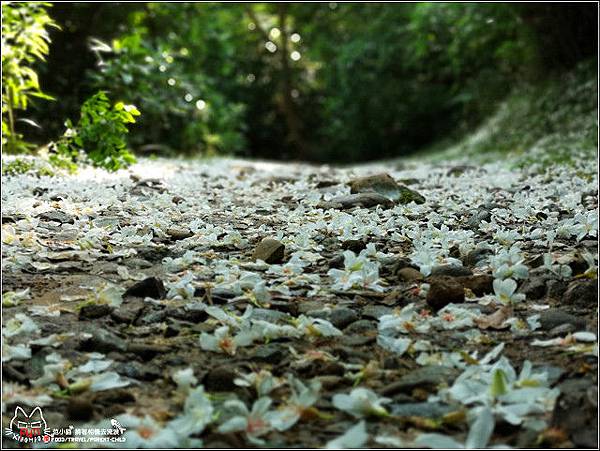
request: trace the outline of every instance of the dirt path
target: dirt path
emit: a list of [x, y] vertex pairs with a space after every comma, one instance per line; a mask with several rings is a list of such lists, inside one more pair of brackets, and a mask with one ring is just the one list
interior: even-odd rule
[[[513, 446], [595, 446], [597, 442], [597, 176], [584, 161], [579, 168], [514, 169], [510, 160], [483, 166], [390, 163], [342, 169], [213, 159], [205, 162], [145, 161], [116, 175], [88, 169], [73, 177], [41, 178], [24, 175], [4, 178], [2, 195], [3, 343], [3, 428], [10, 428], [17, 406], [27, 414], [40, 405], [54, 444], [82, 437], [81, 428], [99, 429], [86, 437], [108, 436], [107, 443], [90, 438], [79, 446], [270, 447], [395, 447], [506, 444]], [[4, 435], [3, 446], [19, 446], [13, 436]], [[127, 429], [122, 435], [111, 419]]]

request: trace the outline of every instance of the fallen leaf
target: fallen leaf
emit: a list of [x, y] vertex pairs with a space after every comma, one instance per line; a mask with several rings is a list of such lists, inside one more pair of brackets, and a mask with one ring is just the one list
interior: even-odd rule
[[480, 329], [484, 329], [484, 330], [489, 328], [497, 330], [507, 329], [511, 326], [505, 323], [507, 319], [511, 317], [513, 312], [511, 307], [507, 306], [502, 306], [495, 312], [489, 315], [485, 315], [480, 318], [476, 318], [474, 321]]

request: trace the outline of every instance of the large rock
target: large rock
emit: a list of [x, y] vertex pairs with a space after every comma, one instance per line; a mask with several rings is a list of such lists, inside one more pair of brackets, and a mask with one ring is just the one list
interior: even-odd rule
[[330, 312], [328, 320], [338, 329], [343, 329], [350, 324], [353, 323], [359, 319], [357, 312], [352, 309], [344, 307], [335, 308]]
[[444, 264], [446, 265], [437, 265], [432, 268], [431, 272], [431, 276], [446, 276], [453, 277], [468, 276], [472, 275], [472, 271], [469, 268], [459, 265]]
[[550, 330], [562, 325], [567, 324], [573, 325], [576, 329], [586, 329], [586, 320], [573, 315], [559, 309], [549, 309], [540, 313], [539, 320], [542, 330]]
[[567, 305], [572, 305], [586, 308], [597, 307], [598, 303], [598, 280], [577, 280], [570, 283], [567, 290], [564, 295], [563, 299], [563, 303]]
[[541, 276], [534, 276], [529, 277], [521, 286], [518, 291], [523, 294], [525, 294], [526, 298], [530, 300], [537, 300], [543, 298], [546, 294], [547, 288], [546, 283], [548, 278]]
[[422, 281], [424, 278], [421, 272], [411, 267], [406, 267], [401, 269], [397, 273], [398, 277], [401, 281], [408, 282]]
[[193, 236], [194, 234], [192, 231], [186, 228], [180, 227], [173, 227], [168, 229], [167, 229], [166, 233], [171, 239], [172, 240], [176, 241], [178, 240], [182, 240]]
[[404, 186], [400, 186], [400, 194], [399, 192], [397, 203], [404, 205], [413, 202], [417, 204], [424, 204], [426, 200], [424, 196], [419, 193]]
[[366, 248], [366, 243], [362, 240], [349, 240], [342, 242], [341, 246], [343, 250], [350, 250], [357, 254], [359, 254], [362, 250]]
[[569, 379], [565, 381], [558, 386], [561, 392], [555, 404], [551, 422], [552, 425], [563, 430], [568, 434], [570, 439], [576, 447], [598, 449], [597, 387], [597, 383], [590, 379], [586, 378], [582, 379]]
[[95, 304], [91, 304], [85, 305], [80, 309], [79, 314], [79, 320], [87, 320], [100, 318], [110, 314], [113, 310], [113, 307], [107, 304]]
[[271, 238], [264, 238], [257, 246], [252, 254], [252, 258], [254, 261], [258, 260], [262, 260], [267, 263], [271, 264], [282, 263], [284, 258], [285, 247], [282, 243], [275, 239]]
[[441, 276], [429, 278], [430, 287], [427, 296], [427, 304], [433, 309], [437, 311], [451, 303], [460, 303], [464, 302], [465, 298], [464, 288], [462, 284], [453, 277]]
[[87, 352], [97, 352], [106, 353], [114, 351], [121, 352], [125, 352], [127, 349], [127, 341], [123, 339], [106, 329], [96, 328], [91, 331], [91, 337], [85, 340], [80, 343], [80, 349]]
[[401, 204], [407, 204], [413, 201], [418, 204], [424, 203], [425, 199], [421, 194], [402, 185], [400, 185], [388, 174], [383, 173], [375, 175], [357, 178], [348, 183], [353, 194], [360, 193], [376, 193], [384, 196], [389, 199]]
[[462, 284], [464, 288], [467, 288], [473, 292], [477, 296], [483, 296], [494, 292], [493, 288], [493, 284], [494, 278], [490, 275], [485, 274], [481, 275], [477, 275], [458, 277], [455, 278], [458, 282]]
[[238, 377], [235, 367], [226, 365], [225, 365], [210, 369], [204, 378], [203, 383], [207, 391], [229, 391], [234, 390], [238, 387], [234, 384], [234, 380]]
[[159, 279], [155, 277], [149, 277], [132, 285], [129, 289], [127, 289], [123, 295], [124, 298], [130, 296], [143, 298], [148, 297], [155, 299], [164, 299], [166, 295], [166, 291], [163, 282]]
[[385, 208], [391, 208], [395, 205], [394, 202], [385, 196], [374, 192], [365, 192], [367, 193], [362, 193], [338, 196], [333, 198], [329, 201], [319, 203], [320, 208], [327, 208], [348, 209], [357, 207], [366, 208], [370, 208], [379, 205]]
[[493, 255], [493, 251], [491, 249], [483, 248], [477, 248], [468, 252], [466, 256], [463, 259], [463, 264], [466, 266], [473, 267], [478, 266], [484, 263], [490, 255]]
[[392, 200], [397, 201], [399, 197], [400, 187], [392, 177], [385, 173], [375, 175], [357, 178], [349, 182], [348, 184], [351, 189], [351, 193], [356, 194], [356, 193], [373, 192], [380, 194]]
[[62, 224], [66, 223], [70, 224], [74, 224], [74, 218], [71, 216], [61, 211], [54, 210], [54, 211], [43, 212], [37, 215], [38, 218], [44, 221], [58, 222]]

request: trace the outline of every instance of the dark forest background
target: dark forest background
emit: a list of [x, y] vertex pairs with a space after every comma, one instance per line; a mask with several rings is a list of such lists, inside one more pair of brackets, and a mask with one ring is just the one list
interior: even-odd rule
[[42, 89], [57, 100], [34, 102], [32, 115], [41, 127], [25, 131], [30, 139], [41, 144], [64, 133], [64, 119], [77, 118], [82, 102], [101, 88], [113, 99], [135, 104], [142, 114], [129, 132], [129, 145], [139, 154], [231, 154], [264, 158], [345, 162], [412, 154], [441, 139], [458, 136], [480, 123], [516, 86], [561, 76], [582, 61], [597, 57], [597, 5], [593, 3], [537, 4], [442, 3], [378, 4], [311, 3], [307, 4], [79, 3], [56, 3], [47, 11], [61, 29], [50, 29], [50, 54], [36, 66]]

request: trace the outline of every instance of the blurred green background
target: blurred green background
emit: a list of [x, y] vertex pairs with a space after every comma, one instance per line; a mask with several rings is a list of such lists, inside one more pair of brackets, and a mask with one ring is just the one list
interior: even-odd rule
[[323, 3], [251, 3], [241, 4], [191, 3], [55, 3], [47, 12], [61, 28], [49, 29], [50, 46], [46, 60], [34, 63], [42, 89], [56, 101], [35, 101], [28, 113], [41, 128], [18, 125], [29, 140], [41, 144], [62, 135], [66, 118], [77, 119], [83, 101], [99, 90], [105, 90], [112, 100], [135, 104], [142, 113], [128, 135], [129, 146], [139, 155], [202, 155], [225, 154], [274, 159], [346, 162], [409, 155], [442, 141], [456, 139], [485, 120], [508, 94], [524, 85], [541, 83], [568, 73], [586, 61], [590, 77], [597, 76], [597, 4], [420, 3], [394, 4]]

